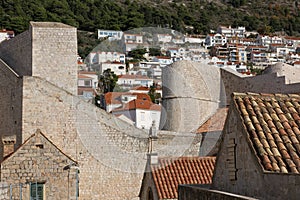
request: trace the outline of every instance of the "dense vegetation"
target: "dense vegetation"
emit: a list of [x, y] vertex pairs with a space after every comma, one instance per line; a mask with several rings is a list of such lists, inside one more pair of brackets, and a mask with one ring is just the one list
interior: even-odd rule
[[[18, 33], [22, 32], [28, 28], [29, 21], [59, 21], [76, 27], [80, 30], [94, 33], [98, 29], [128, 30], [136, 27], [149, 26], [171, 28], [182, 32], [206, 34], [211, 29], [216, 29], [217, 25], [245, 26], [247, 30], [257, 30], [262, 33], [273, 33], [277, 31], [284, 31], [289, 35], [299, 35], [300, 29], [300, 15], [298, 1], [286, 0], [287, 1], [273, 0], [218, 0], [214, 1], [208, 0], [125, 0], [88, 0], [84, 1], [76, 0], [28, 0], [24, 1], [20, 0], [0, 0], [0, 25], [2, 28], [11, 29]], [[79, 42], [79, 48], [83, 44]]]

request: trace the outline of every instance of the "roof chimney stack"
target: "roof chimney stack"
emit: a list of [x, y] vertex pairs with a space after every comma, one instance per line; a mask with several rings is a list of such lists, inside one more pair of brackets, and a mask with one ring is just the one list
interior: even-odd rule
[[14, 146], [16, 142], [16, 136], [14, 135], [10, 136], [4, 136], [2, 137], [3, 151], [3, 158], [7, 157], [9, 155], [14, 152]]

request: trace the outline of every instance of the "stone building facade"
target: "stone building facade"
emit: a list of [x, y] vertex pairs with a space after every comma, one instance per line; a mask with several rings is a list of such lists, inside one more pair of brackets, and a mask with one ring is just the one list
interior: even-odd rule
[[[0, 136], [16, 136], [16, 143], [13, 149], [16, 149], [30, 137], [38, 128], [65, 153], [76, 160], [80, 168], [79, 181], [79, 199], [137, 199], [143, 175], [149, 143], [148, 133], [131, 126], [93, 105], [83, 101], [76, 95], [77, 84], [76, 80], [77, 74], [76, 29], [60, 23], [40, 22], [31, 22], [29, 30], [8, 41], [1, 43], [0, 48], [0, 111], [1, 115], [0, 126]], [[181, 134], [163, 131], [158, 133], [159, 139], [155, 148], [160, 155], [197, 155], [201, 138], [191, 134]], [[0, 143], [2, 152], [4, 146]]]
[[261, 199], [298, 199], [300, 194], [298, 189], [300, 182], [300, 168], [299, 155], [300, 151], [299, 110], [300, 107], [298, 103], [300, 99], [300, 95], [279, 95], [234, 93], [232, 100], [231, 107], [228, 115], [228, 119], [224, 129], [214, 175], [212, 189], [214, 189]]
[[[15, 152], [9, 152], [14, 149], [10, 148], [12, 140], [3, 139], [4, 144], [4, 148], [8, 148], [6, 152], [8, 154], [1, 163], [1, 173], [0, 178], [1, 182], [5, 182], [7, 190], [5, 195], [0, 199], [29, 199], [38, 196], [42, 199], [54, 199], [52, 200], [61, 199], [76, 199], [76, 195], [78, 195], [78, 172], [77, 162], [70, 158], [54, 145], [51, 141], [46, 138], [44, 134], [37, 130], [34, 134], [27, 139]], [[37, 184], [40, 190], [36, 190]], [[17, 184], [20, 187], [16, 187]]]
[[[179, 190], [179, 195], [182, 200], [194, 197], [197, 199], [205, 199], [209, 196], [218, 199], [271, 199], [277, 200], [284, 199], [298, 199], [300, 194], [299, 190], [300, 176], [300, 164], [299, 160], [300, 144], [300, 104], [299, 106], [300, 96], [297, 94], [276, 94], [234, 93], [225, 126], [220, 141], [220, 146], [216, 162], [212, 185], [208, 188], [200, 187], [182, 186]], [[220, 198], [220, 194], [225, 197]]]

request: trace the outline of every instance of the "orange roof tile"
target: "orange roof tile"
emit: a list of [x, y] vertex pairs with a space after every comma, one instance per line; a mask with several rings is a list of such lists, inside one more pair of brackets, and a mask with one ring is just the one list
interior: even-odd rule
[[91, 79], [93, 78], [80, 74], [78, 74], [78, 79]]
[[179, 184], [211, 184], [212, 182], [213, 171], [215, 166], [215, 157], [182, 157], [178, 158], [159, 158], [159, 165], [151, 165], [151, 170], [154, 182], [158, 193], [159, 199], [177, 199], [178, 197], [177, 189]]
[[222, 131], [224, 126], [228, 111], [228, 109], [226, 106], [225, 108], [221, 108], [217, 110], [215, 114], [210, 117], [205, 123], [200, 126], [196, 132], [197, 133], [209, 132], [216, 131]]
[[134, 87], [130, 90], [136, 90], [149, 91], [149, 87], [143, 86], [137, 86], [135, 87]]
[[281, 94], [255, 94], [234, 94], [233, 98], [238, 109], [244, 124], [247, 129], [248, 136], [251, 140], [250, 144], [254, 149], [263, 168], [266, 171], [285, 173], [300, 173], [300, 95], [292, 94], [285, 95]]
[[157, 59], [172, 59], [170, 57], [166, 56], [156, 56]]
[[97, 75], [97, 73], [93, 71], [78, 71], [78, 74], [86, 74]]
[[122, 92], [109, 92], [105, 94], [105, 100], [107, 105], [110, 104], [121, 104], [121, 96], [124, 95], [135, 95], [137, 99], [138, 99], [144, 100], [151, 101], [150, 96], [148, 94], [142, 93], [138, 93]]
[[138, 109], [149, 110], [155, 110], [159, 111], [161, 110], [161, 106], [157, 104], [155, 104], [150, 100], [136, 99], [127, 103], [121, 108], [117, 108], [112, 111], [132, 110]]

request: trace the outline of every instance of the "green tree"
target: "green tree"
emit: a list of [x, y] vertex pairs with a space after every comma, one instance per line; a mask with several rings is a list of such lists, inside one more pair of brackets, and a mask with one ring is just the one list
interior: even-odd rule
[[157, 103], [158, 105], [159, 101], [159, 100], [161, 97], [160, 93], [157, 93], [156, 91], [156, 87], [154, 83], [151, 87], [150, 85], [150, 88], [148, 94], [149, 95], [151, 100], [153, 103]]
[[149, 48], [149, 55], [152, 56], [161, 56], [162, 54], [160, 48]]
[[116, 74], [110, 69], [106, 69], [103, 73], [101, 76], [100, 74], [98, 86], [100, 90], [100, 93], [104, 94], [108, 92], [112, 92], [114, 89], [118, 80], [118, 78]]
[[143, 61], [141, 60], [146, 60], [146, 58], [144, 56], [147, 52], [146, 48], [139, 48], [135, 49], [131, 51], [128, 52], [128, 56], [131, 57], [136, 60]]

